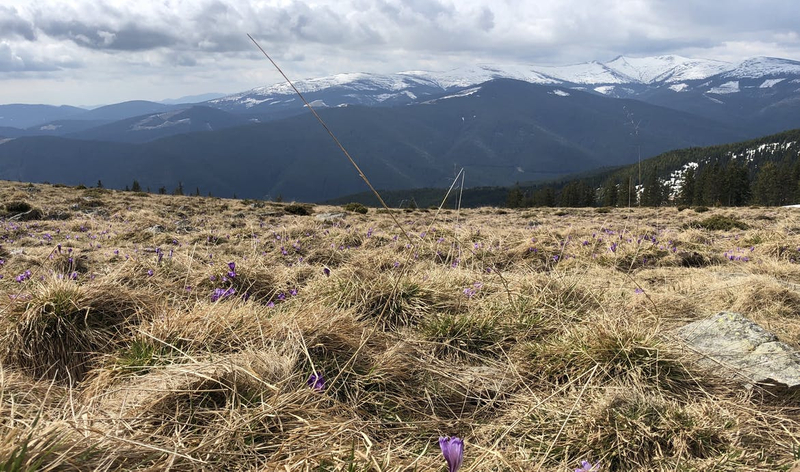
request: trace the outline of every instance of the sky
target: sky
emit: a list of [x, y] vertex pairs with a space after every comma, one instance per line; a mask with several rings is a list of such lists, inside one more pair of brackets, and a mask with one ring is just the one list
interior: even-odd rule
[[795, 0], [373, 0], [265, 1], [211, 0], [109, 1], [85, 0], [0, 0], [0, 104], [17, 103], [93, 106], [137, 99], [154, 101], [204, 93], [235, 93], [282, 81], [280, 76], [246, 35], [251, 34], [293, 80], [349, 72], [391, 73], [407, 70], [440, 71], [477, 64], [570, 64], [594, 60], [607, 61], [619, 55], [638, 57], [669, 54], [737, 62], [756, 55], [800, 60], [800, 11]]

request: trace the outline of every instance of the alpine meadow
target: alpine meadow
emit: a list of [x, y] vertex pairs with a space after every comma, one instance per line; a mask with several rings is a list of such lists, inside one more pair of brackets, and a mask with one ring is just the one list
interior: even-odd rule
[[466, 0], [106, 0], [9, 0], [0, 5], [0, 472], [800, 472], [800, 11], [795, 0], [734, 1], [564, 0], [553, 2]]

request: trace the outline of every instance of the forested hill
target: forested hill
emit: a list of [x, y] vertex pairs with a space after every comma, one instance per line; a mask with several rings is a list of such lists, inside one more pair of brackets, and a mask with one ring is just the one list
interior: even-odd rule
[[[489, 206], [527, 207], [532, 206], [561, 206], [565, 207], [646, 205], [737, 206], [753, 204], [768, 205], [786, 205], [800, 202], [800, 128], [776, 134], [737, 143], [704, 147], [693, 147], [667, 152], [632, 165], [588, 172], [565, 179], [541, 184], [521, 184], [505, 190], [500, 187], [484, 187], [464, 189], [461, 204], [466, 207]], [[382, 193], [391, 205], [416, 204], [420, 206], [439, 205], [447, 189], [409, 189]], [[374, 206], [379, 204], [372, 194], [362, 193], [339, 198], [331, 203], [343, 203], [354, 201]], [[447, 201], [448, 208], [457, 205], [461, 194], [453, 191]]]
[[800, 202], [800, 128], [776, 134], [733, 144], [689, 148], [668, 152], [629, 166], [590, 174], [578, 179], [566, 180], [555, 184], [513, 188], [508, 192], [507, 205], [512, 207], [523, 206], [624, 206], [640, 203], [647, 206], [656, 206], [665, 204], [738, 206], [751, 204], [770, 205], [785, 205]]

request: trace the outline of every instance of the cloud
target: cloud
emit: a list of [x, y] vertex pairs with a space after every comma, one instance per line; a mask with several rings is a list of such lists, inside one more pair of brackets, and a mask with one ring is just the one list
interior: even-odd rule
[[54, 20], [42, 25], [42, 31], [49, 36], [60, 39], [68, 39], [80, 46], [92, 49], [101, 49], [119, 51], [135, 51], [148, 50], [160, 47], [169, 47], [176, 44], [177, 40], [168, 32], [140, 26], [130, 22], [118, 26], [104, 25], [89, 25], [75, 20], [69, 21], [62, 21]]
[[198, 93], [281, 80], [256, 61], [265, 60], [245, 35], [249, 33], [296, 78], [355, 71], [386, 72], [414, 69], [442, 70], [480, 62], [565, 64], [593, 60], [608, 60], [620, 54], [639, 56], [673, 53], [734, 61], [756, 54], [800, 59], [800, 13], [795, 0], [720, 0], [712, 3], [693, 0], [560, 0], [556, 3], [521, 0], [247, 0], [103, 0], [4, 0], [0, 12], [0, 69], [6, 73], [50, 75], [64, 81], [105, 84], [142, 82], [141, 90], [150, 90], [155, 82], [175, 84], [190, 80]]
[[0, 6], [0, 38], [5, 38], [20, 37], [32, 42], [35, 38], [34, 25], [29, 21], [22, 18], [16, 8]]
[[482, 30], [487, 32], [493, 29], [495, 25], [494, 15], [491, 9], [487, 7], [483, 7], [481, 11], [479, 16], [477, 20], [477, 26]]
[[54, 71], [60, 69], [56, 66], [46, 64], [34, 59], [30, 56], [24, 53], [20, 53], [14, 50], [6, 41], [0, 42], [0, 74], [12, 72], [41, 72]]

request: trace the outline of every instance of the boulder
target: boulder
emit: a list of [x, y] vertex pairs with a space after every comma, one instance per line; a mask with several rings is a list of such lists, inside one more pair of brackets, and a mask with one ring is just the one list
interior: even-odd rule
[[751, 383], [792, 388], [800, 385], [800, 353], [791, 347], [779, 341], [777, 337], [741, 314], [729, 312], [722, 312], [713, 316], [685, 325], [675, 331], [676, 337], [682, 341], [696, 353], [702, 356], [697, 363], [716, 370], [723, 369], [739, 375]]

